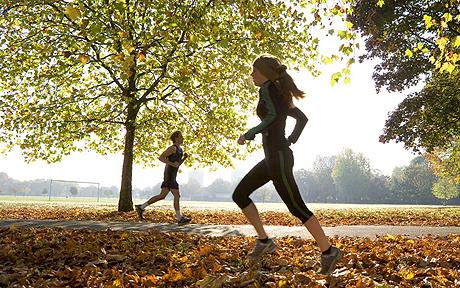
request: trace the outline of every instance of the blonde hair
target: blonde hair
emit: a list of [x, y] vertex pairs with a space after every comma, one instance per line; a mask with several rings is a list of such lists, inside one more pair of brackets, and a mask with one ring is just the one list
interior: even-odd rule
[[266, 54], [260, 56], [254, 61], [253, 66], [263, 75], [273, 82], [276, 87], [283, 96], [284, 100], [287, 104], [292, 105], [292, 98], [300, 99], [305, 97], [305, 93], [297, 87], [292, 78], [286, 71], [287, 68], [279, 59], [272, 55]]

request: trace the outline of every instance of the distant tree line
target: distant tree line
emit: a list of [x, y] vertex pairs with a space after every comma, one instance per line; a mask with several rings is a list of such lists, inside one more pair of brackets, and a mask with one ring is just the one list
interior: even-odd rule
[[[331, 156], [318, 156], [310, 170], [302, 169], [296, 170], [294, 174], [303, 198], [308, 203], [360, 203], [405, 204], [445, 204], [456, 205], [460, 204], [460, 185], [451, 182], [447, 179], [438, 177], [434, 174], [429, 162], [421, 156], [416, 157], [406, 166], [394, 168], [391, 176], [383, 175], [380, 171], [372, 169], [368, 160], [363, 154], [354, 152], [350, 149], [345, 149], [340, 154]], [[238, 183], [239, 178], [232, 182], [217, 178], [208, 186], [203, 186], [196, 180], [192, 178], [186, 183], [180, 185], [182, 200], [209, 201], [231, 201], [232, 192]], [[7, 174], [0, 172], [0, 195], [33, 196], [48, 196], [50, 187], [50, 180], [19, 181], [9, 178]], [[96, 197], [97, 187], [93, 185], [82, 187], [75, 183], [52, 182], [52, 197]], [[253, 193], [250, 197], [257, 202], [282, 202], [270, 182]], [[148, 199], [160, 191], [160, 182], [155, 185], [143, 189], [133, 188], [133, 194], [134, 198]], [[100, 187], [100, 197], [118, 197], [118, 187]]]
[[[451, 182], [444, 178], [439, 178], [434, 174], [430, 163], [421, 156], [416, 157], [406, 166], [395, 168], [391, 176], [384, 175], [379, 171], [371, 168], [369, 161], [363, 154], [354, 152], [350, 149], [345, 149], [340, 154], [332, 156], [318, 156], [315, 161], [311, 170], [301, 169], [294, 172], [295, 177], [303, 198], [308, 203], [371, 203], [394, 204], [445, 204], [456, 205], [460, 204], [460, 185]], [[208, 187], [203, 187], [193, 179], [189, 179], [188, 183], [181, 186], [181, 193], [183, 200], [218, 201], [231, 201], [231, 194], [239, 181], [231, 182], [218, 178]], [[282, 202], [270, 182], [253, 193], [251, 197], [255, 202]], [[141, 191], [137, 196], [141, 198], [147, 198], [160, 189], [158, 184], [154, 187]]]
[[119, 187], [112, 186], [110, 187], [100, 187], [98, 192], [98, 185], [80, 185], [83, 183], [75, 182], [60, 182], [55, 180], [51, 183], [51, 179], [40, 179], [25, 181], [20, 181], [9, 177], [7, 173], [0, 172], [0, 196], [24, 196], [57, 197], [97, 197], [98, 195], [105, 198], [118, 197]]

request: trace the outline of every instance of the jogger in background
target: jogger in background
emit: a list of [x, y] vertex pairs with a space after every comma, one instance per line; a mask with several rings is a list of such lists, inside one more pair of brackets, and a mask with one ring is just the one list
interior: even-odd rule
[[180, 197], [179, 186], [176, 179], [179, 167], [188, 157], [188, 153], [183, 153], [181, 146], [184, 140], [181, 131], [175, 131], [170, 138], [173, 143], [174, 144], [169, 147], [160, 155], [159, 160], [165, 163], [164, 178], [161, 187], [160, 194], [154, 196], [144, 203], [140, 205], [135, 205], [135, 209], [141, 221], [144, 220], [143, 214], [146, 207], [165, 198], [170, 191], [174, 197], [174, 207], [176, 215], [176, 219], [179, 225], [188, 224], [191, 220], [191, 218], [182, 215], [180, 209], [180, 205], [179, 201]]

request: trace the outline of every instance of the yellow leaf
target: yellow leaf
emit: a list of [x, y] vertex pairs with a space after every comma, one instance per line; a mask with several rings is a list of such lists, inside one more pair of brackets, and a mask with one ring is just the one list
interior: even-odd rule
[[449, 13], [445, 13], [442, 17], [444, 18], [445, 22], [449, 22], [452, 21], [453, 18], [451, 14]]
[[113, 286], [118, 287], [123, 287], [123, 282], [121, 278], [117, 278], [119, 279], [114, 280], [112, 284]]
[[406, 49], [405, 53], [405, 57], [406, 55], [409, 59], [410, 58], [413, 56], [413, 52], [409, 49]]
[[353, 27], [353, 23], [348, 21], [345, 21], [346, 26], [349, 30], [350, 29]]
[[86, 55], [82, 54], [78, 56], [78, 60], [82, 63], [85, 64], [89, 61], [89, 57]]
[[181, 263], [186, 263], [188, 261], [188, 257], [186, 256], [184, 256], [178, 259]]
[[425, 24], [426, 29], [429, 29], [432, 25], [432, 17], [427, 15], [424, 15], [423, 17]]
[[135, 49], [134, 45], [133, 47], [132, 44], [128, 41], [123, 41], [122, 43], [122, 47], [130, 53]]
[[71, 6], [67, 6], [64, 12], [64, 13], [70, 20], [74, 21], [80, 17], [81, 17], [81, 13], [80, 10]]
[[384, 4], [384, 0], [378, 0], [377, 2], [377, 6], [380, 7], [382, 7]]
[[146, 57], [145, 53], [141, 52], [137, 55], [137, 59], [142, 62], [145, 61]]
[[444, 62], [442, 65], [441, 69], [440, 67], [440, 72], [442, 72], [446, 71], [450, 73], [452, 73], [455, 69], [455, 65], [452, 65], [454, 64], [448, 62]]
[[441, 50], [445, 50], [444, 49], [448, 40], [448, 38], [446, 37], [443, 37], [439, 38], [436, 42], [436, 43]]
[[387, 234], [385, 238], [387, 240], [392, 240], [393, 241], [397, 239], [394, 235], [388, 234]]
[[400, 270], [400, 275], [404, 277], [405, 280], [410, 280], [414, 279], [415, 276], [413, 272], [404, 270], [402, 270], [401, 272]]
[[455, 36], [452, 42], [453, 42], [453, 46], [455, 47], [459, 47], [460, 45], [460, 36]]
[[119, 53], [115, 55], [114, 58], [116, 60], [119, 62], [122, 62], [125, 58], [125, 57], [124, 53]]

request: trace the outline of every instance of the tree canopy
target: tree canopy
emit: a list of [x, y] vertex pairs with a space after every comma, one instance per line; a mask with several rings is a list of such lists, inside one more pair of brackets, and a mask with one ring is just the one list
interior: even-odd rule
[[372, 1], [356, 1], [353, 5], [353, 13], [349, 14], [348, 19], [356, 30], [360, 32], [365, 38], [366, 49], [367, 53], [360, 57], [361, 61], [368, 59], [376, 59], [380, 61], [375, 67], [373, 77], [378, 91], [384, 88], [390, 91], [401, 91], [430, 76], [433, 70], [452, 72], [457, 69], [460, 58], [460, 12], [457, 0], [427, 1], [418, 1], [414, 0], [406, 1], [386, 0], [383, 5], [377, 5]]
[[402, 91], [422, 81], [425, 85], [420, 91], [410, 94], [388, 117], [380, 141], [387, 142], [394, 140], [404, 143], [405, 147], [421, 153], [425, 153], [437, 174], [460, 181], [460, 143], [460, 92], [458, 83], [460, 50], [460, 17], [458, 1], [400, 1], [390, 0], [380, 7], [368, 1], [357, 1], [353, 6], [354, 12], [347, 18], [365, 38], [366, 52], [360, 59], [377, 59], [381, 61], [375, 66], [373, 77], [378, 91], [384, 88], [390, 91]]

